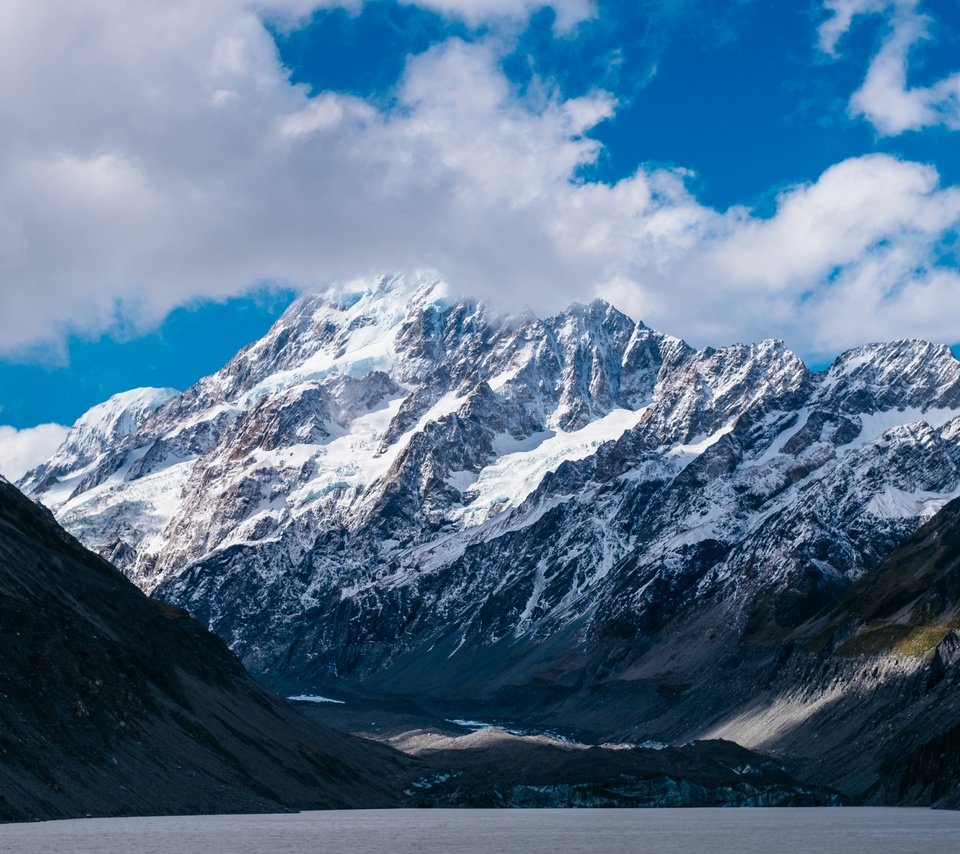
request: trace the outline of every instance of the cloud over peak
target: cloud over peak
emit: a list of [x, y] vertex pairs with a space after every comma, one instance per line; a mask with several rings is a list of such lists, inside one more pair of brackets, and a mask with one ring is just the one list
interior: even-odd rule
[[[146, 325], [195, 296], [220, 298], [272, 280], [310, 289], [388, 271], [433, 268], [456, 289], [515, 308], [524, 303], [543, 311], [592, 295], [608, 296], [643, 319], [700, 343], [779, 336], [807, 355], [887, 335], [895, 316], [904, 319], [898, 333], [946, 337], [945, 312], [956, 309], [957, 271], [940, 263], [942, 242], [960, 220], [956, 188], [941, 187], [935, 168], [882, 155], [851, 158], [825, 171], [818, 181], [785, 189], [771, 218], [742, 207], [719, 211], [697, 201], [683, 169], [645, 167], [613, 184], [581, 177], [603, 152], [590, 129], [617, 113], [616, 95], [601, 91], [568, 98], [549, 80], [535, 80], [520, 93], [503, 73], [504, 35], [495, 29], [471, 42], [453, 37], [410, 59], [391, 97], [377, 101], [293, 85], [259, 13], [264, 7], [236, 0], [109, 3], [13, 1], [15, 13], [0, 22], [0, 72], [24, 84], [0, 95], [0, 115], [10, 132], [0, 141], [0, 300], [0, 346], [8, 352], [73, 331], [97, 333], [121, 313]], [[539, 3], [419, 0], [420, 5], [475, 22], [529, 14]], [[557, 26], [572, 27], [595, 11], [591, 2], [557, 0]], [[319, 4], [293, 0], [268, 4], [264, 13], [296, 20]], [[836, 18], [845, 28], [866, 5], [836, 1]], [[838, 46], [843, 27], [820, 37], [826, 49]], [[945, 301], [928, 310], [928, 295]]]

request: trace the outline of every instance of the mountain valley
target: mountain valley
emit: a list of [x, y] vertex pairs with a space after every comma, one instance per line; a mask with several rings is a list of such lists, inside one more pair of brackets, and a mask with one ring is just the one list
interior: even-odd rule
[[597, 301], [548, 318], [495, 316], [483, 303], [452, 298], [440, 281], [384, 277], [350, 296], [310, 295], [299, 298], [268, 334], [189, 390], [143, 389], [115, 396], [80, 419], [59, 451], [19, 482], [89, 548], [116, 564], [142, 590], [188, 612], [221, 637], [259, 680], [286, 695], [322, 694], [347, 700], [345, 707], [310, 712], [360, 733], [366, 725], [349, 708], [411, 702], [439, 720], [474, 715], [601, 742], [676, 744], [721, 738], [781, 759], [806, 779], [860, 802], [958, 805], [950, 758], [933, 768], [924, 757], [956, 754], [957, 594], [952, 578], [960, 487], [960, 364], [947, 348], [915, 340], [869, 345], [842, 354], [825, 371], [813, 372], [779, 341], [696, 350]]

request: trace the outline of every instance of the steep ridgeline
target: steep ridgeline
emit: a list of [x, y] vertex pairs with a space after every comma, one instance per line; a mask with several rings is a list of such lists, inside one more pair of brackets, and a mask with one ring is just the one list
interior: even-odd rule
[[251, 679], [223, 644], [180, 609], [148, 599], [121, 574], [62, 530], [50, 514], [0, 478], [0, 694], [0, 822], [89, 816], [271, 811], [305, 808], [395, 805], [408, 760], [387, 748], [313, 724]]
[[139, 586], [189, 610], [224, 638], [250, 668], [273, 684], [298, 691], [328, 688], [415, 693], [447, 702], [535, 703], [609, 733], [615, 724], [590, 697], [629, 696], [618, 713], [684, 693], [668, 654], [708, 661], [749, 634], [795, 629], [881, 561], [960, 490], [960, 365], [947, 349], [916, 340], [872, 345], [843, 354], [825, 373], [814, 373], [777, 341], [696, 351], [598, 301], [549, 318], [495, 318], [482, 304], [445, 299], [442, 285], [392, 279], [348, 298], [303, 297], [262, 338], [187, 392], [136, 412], [136, 428], [102, 442], [103, 451], [70, 464], [70, 443], [21, 482], [86, 544], [115, 561]]

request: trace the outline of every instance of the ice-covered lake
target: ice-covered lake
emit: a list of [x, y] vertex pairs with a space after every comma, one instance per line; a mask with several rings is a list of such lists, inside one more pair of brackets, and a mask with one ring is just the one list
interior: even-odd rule
[[955, 854], [960, 850], [960, 813], [915, 809], [835, 808], [831, 809], [466, 810], [331, 811], [283, 815], [216, 816], [77, 820], [0, 826], [0, 850], [6, 854], [49, 852], [60, 854], [159, 854], [197, 852], [204, 854], [298, 854], [305, 852], [450, 852], [522, 852], [528, 854], [571, 852], [655, 852], [659, 854], [678, 852], [749, 854], [753, 852], [844, 854], [911, 852]]

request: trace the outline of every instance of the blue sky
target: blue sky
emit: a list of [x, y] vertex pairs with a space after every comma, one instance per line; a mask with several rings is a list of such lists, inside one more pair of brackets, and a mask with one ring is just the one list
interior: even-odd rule
[[50, 421], [71, 421], [95, 404], [115, 393], [146, 385], [185, 389], [202, 376], [215, 372], [243, 346], [260, 337], [295, 297], [294, 291], [283, 289], [269, 289], [219, 302], [202, 301], [174, 309], [157, 327], [147, 332], [114, 328], [96, 338], [69, 337], [60, 352], [43, 351], [0, 362], [0, 388], [20, 391], [5, 395], [0, 405], [0, 422], [23, 428]]
[[[955, 0], [560, 0], [278, 1], [253, 6], [244, 0], [160, 4], [37, 4], [16, 0], [24, 9], [5, 49], [7, 69], [26, 83], [0, 103], [13, 137], [0, 147], [0, 261], [5, 271], [0, 322], [0, 424], [21, 430], [48, 422], [67, 424], [111, 393], [142, 385], [184, 387], [226, 362], [241, 345], [261, 335], [300, 288], [337, 287], [382, 272], [420, 267], [436, 270], [458, 288], [511, 309], [555, 310], [571, 300], [605, 296], [636, 316], [701, 345], [777, 336], [815, 364], [863, 341], [915, 334], [952, 344], [960, 339], [960, 285], [956, 258], [960, 205], [960, 9]], [[35, 57], [41, 39], [49, 62]]]
[[[600, 4], [598, 16], [559, 39], [554, 31], [555, 12], [547, 6], [534, 14], [503, 60], [503, 69], [515, 87], [527, 87], [533, 74], [550, 80], [568, 96], [582, 96], [601, 86], [623, 101], [616, 114], [589, 133], [605, 145], [601, 159], [587, 173], [591, 179], [611, 182], [630, 175], [643, 163], [661, 163], [693, 170], [698, 199], [721, 210], [735, 204], [762, 205], [784, 186], [816, 179], [830, 164], [874, 150], [936, 164], [947, 183], [960, 182], [960, 145], [954, 132], [936, 130], [889, 137], [880, 137], [868, 122], [847, 116], [847, 102], [860, 83], [888, 25], [882, 15], [861, 22], [848, 36], [847, 50], [835, 61], [826, 61], [817, 47], [816, 28], [828, 15], [817, 2], [764, 2], [760, 0], [654, 0], [617, 0]], [[389, 98], [410, 53], [420, 53], [448, 38], [483, 39], [488, 31], [450, 22], [435, 12], [388, 2], [367, 4], [358, 14], [339, 9], [318, 11], [308, 23], [288, 33], [274, 31], [281, 57], [295, 81], [308, 85], [314, 94], [333, 89], [375, 99]], [[960, 66], [960, 7], [952, 0], [924, 3], [924, 8], [937, 19], [936, 38], [919, 51], [913, 72], [916, 83], [937, 79]]]

